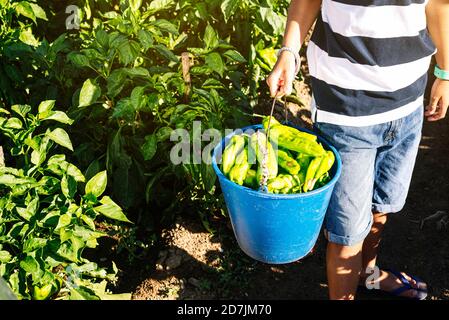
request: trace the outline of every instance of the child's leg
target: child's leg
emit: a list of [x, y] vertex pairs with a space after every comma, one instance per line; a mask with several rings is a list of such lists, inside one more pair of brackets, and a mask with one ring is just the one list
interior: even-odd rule
[[362, 243], [350, 246], [345, 246], [329, 242], [327, 248], [327, 255], [326, 259], [327, 263], [327, 272], [329, 291], [329, 298], [332, 300], [342, 299], [349, 300], [355, 299], [355, 295], [359, 282], [360, 273], [362, 266]]
[[316, 126], [321, 135], [328, 140], [338, 149], [342, 160], [342, 170], [340, 178], [335, 186], [325, 218], [325, 235], [329, 242], [327, 249], [327, 271], [329, 290], [329, 298], [334, 299], [354, 299], [358, 284], [362, 265], [362, 249], [363, 241], [370, 231], [372, 220], [372, 201], [374, 181], [375, 160], [378, 146], [381, 141], [378, 137], [377, 131], [372, 128], [364, 128], [344, 127], [321, 123]]
[[374, 212], [373, 215], [373, 224], [370, 232], [365, 239], [363, 244], [362, 267], [362, 280], [364, 281], [366, 276], [372, 273], [368, 270], [373, 270], [376, 266], [377, 257], [378, 253], [378, 249], [380, 245], [382, 234], [388, 217], [386, 213], [382, 213]]
[[[388, 215], [385, 213], [374, 212], [373, 215], [373, 224], [370, 232], [363, 242], [362, 255], [362, 263], [360, 281], [360, 285], [367, 285], [371, 288], [380, 289], [389, 292], [391, 292], [398, 288], [402, 287], [403, 283], [394, 275], [389, 272], [378, 269], [376, 261], [381, 240], [383, 230], [388, 219], [387, 220]], [[404, 273], [401, 274], [408, 280], [413, 288], [422, 289], [427, 289], [427, 285], [423, 283], [418, 283], [408, 275]], [[418, 296], [420, 292], [413, 290], [407, 290], [400, 295], [404, 297], [414, 298]]]
[[[405, 202], [419, 142], [422, 123], [422, 110], [418, 110], [408, 116], [392, 122], [366, 127], [346, 127], [320, 123], [316, 125], [317, 130], [338, 149], [342, 158], [343, 166], [341, 176], [335, 187], [326, 217], [325, 226], [326, 237], [331, 243], [328, 247], [327, 261], [328, 265], [329, 289], [331, 298], [353, 298], [355, 293], [354, 280], [358, 277], [361, 270], [365, 271], [367, 266], [375, 267], [377, 254], [383, 228], [386, 221], [386, 215], [373, 215], [372, 210], [376, 212], [396, 212], [401, 210]], [[384, 271], [376, 279], [380, 289], [388, 291], [402, 285], [397, 277]], [[410, 290], [403, 295], [414, 296], [418, 291]], [[362, 254], [359, 253], [361, 244], [366, 239]]]

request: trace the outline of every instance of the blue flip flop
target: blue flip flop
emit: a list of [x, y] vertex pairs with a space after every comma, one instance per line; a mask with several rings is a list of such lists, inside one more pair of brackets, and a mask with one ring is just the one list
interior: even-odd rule
[[428, 292], [427, 293], [427, 289], [423, 289], [419, 288], [419, 284], [424, 284], [424, 283], [420, 278], [413, 276], [410, 275], [410, 279], [411, 278], [415, 281], [418, 286], [418, 288], [413, 287], [410, 283], [403, 275], [403, 274], [394, 270], [388, 269], [384, 269], [384, 271], [391, 273], [399, 279], [403, 285], [403, 286], [400, 287], [392, 291], [383, 291], [392, 295], [400, 297], [407, 298], [400, 295], [402, 294], [402, 293], [409, 290], [413, 290], [417, 291], [418, 295], [415, 297], [410, 299], [424, 300], [427, 296]]
[[[379, 289], [375, 289], [373, 288], [368, 290], [375, 290], [379, 291], [384, 292], [391, 295], [403, 298], [408, 298], [400, 295], [407, 290], [415, 290], [419, 294], [415, 297], [408, 299], [424, 300], [428, 295], [427, 289], [415, 288], [411, 285], [409, 281], [399, 272], [391, 269], [383, 269], [383, 270], [392, 274], [400, 280], [403, 285], [400, 287], [392, 291], [388, 291]], [[419, 287], [419, 284], [424, 284], [424, 282], [419, 278], [415, 276], [410, 276], [417, 284]], [[359, 284], [359, 289], [367, 289], [366, 285]]]

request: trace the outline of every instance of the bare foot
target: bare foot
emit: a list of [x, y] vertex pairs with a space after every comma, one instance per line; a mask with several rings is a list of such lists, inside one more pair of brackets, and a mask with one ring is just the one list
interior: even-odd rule
[[[393, 292], [397, 289], [406, 286], [398, 277], [389, 271], [380, 270], [380, 276], [376, 279], [370, 279], [367, 281], [368, 276], [361, 276], [360, 284], [368, 288], [379, 289], [383, 291], [389, 292]], [[426, 297], [427, 285], [423, 282], [417, 282], [409, 276], [403, 272], [401, 272], [402, 276], [409, 282], [411, 289], [405, 290], [398, 294], [398, 296], [409, 298], [419, 299], [423, 299]]]

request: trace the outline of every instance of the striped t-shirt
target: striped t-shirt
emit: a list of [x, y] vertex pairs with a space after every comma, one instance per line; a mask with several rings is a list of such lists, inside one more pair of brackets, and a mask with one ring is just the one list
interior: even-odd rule
[[392, 121], [406, 116], [423, 105], [423, 98], [431, 57], [436, 51], [427, 29], [425, 9], [428, 0], [323, 0], [321, 10], [307, 52], [313, 96], [312, 103], [312, 116], [315, 121], [350, 126], [367, 126]]

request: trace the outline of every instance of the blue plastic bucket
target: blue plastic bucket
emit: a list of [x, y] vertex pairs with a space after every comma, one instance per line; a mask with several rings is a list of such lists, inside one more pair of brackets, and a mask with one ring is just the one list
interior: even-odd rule
[[[322, 143], [325, 149], [334, 151], [336, 161], [330, 171], [332, 180], [321, 188], [306, 193], [296, 194], [267, 194], [236, 184], [223, 175], [218, 165], [223, 150], [229, 140], [235, 133], [232, 133], [224, 138], [213, 150], [212, 165], [218, 177], [230, 217], [234, 233], [241, 249], [249, 256], [258, 261], [273, 264], [282, 264], [292, 262], [300, 259], [308, 254], [315, 244], [319, 234], [334, 186], [341, 173], [341, 159], [336, 149], [318, 135], [318, 141]], [[255, 125], [241, 129], [245, 131], [249, 129], [254, 131], [262, 128], [262, 125]], [[298, 127], [299, 130], [314, 133], [307, 130]]]

